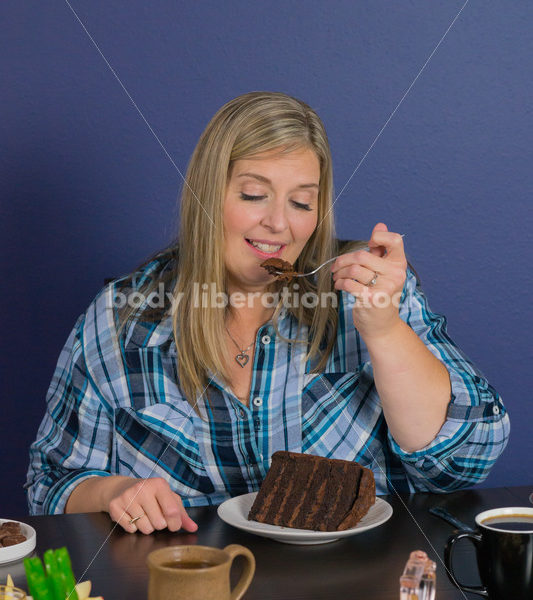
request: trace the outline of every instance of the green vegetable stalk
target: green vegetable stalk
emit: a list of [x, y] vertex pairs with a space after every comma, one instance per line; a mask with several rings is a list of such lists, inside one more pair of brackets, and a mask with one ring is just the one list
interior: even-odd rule
[[66, 548], [61, 548], [57, 550], [48, 549], [43, 555], [44, 567], [41, 561], [38, 557], [28, 558], [24, 559], [24, 565], [26, 573], [29, 592], [34, 600], [79, 600], [78, 595], [75, 589], [76, 581], [72, 571], [70, 557]]

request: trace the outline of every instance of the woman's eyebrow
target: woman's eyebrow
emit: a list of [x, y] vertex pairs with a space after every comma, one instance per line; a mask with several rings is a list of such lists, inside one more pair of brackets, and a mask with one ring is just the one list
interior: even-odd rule
[[[244, 177], [246, 176], [254, 178], [261, 182], [265, 183], [269, 185], [273, 185], [272, 184], [271, 180], [261, 175], [249, 172], [240, 174], [236, 177]], [[308, 183], [304, 184], [301, 184], [295, 187], [300, 188], [314, 188], [319, 189], [319, 185], [314, 183]]]

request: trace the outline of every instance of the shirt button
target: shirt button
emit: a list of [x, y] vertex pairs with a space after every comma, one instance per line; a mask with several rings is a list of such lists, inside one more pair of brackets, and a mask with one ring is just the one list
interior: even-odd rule
[[253, 400], [253, 402], [254, 406], [259, 407], [262, 405], [263, 401], [261, 397], [255, 397]]
[[500, 414], [500, 410], [498, 406], [496, 405], [494, 405], [492, 410], [494, 415], [496, 415]]
[[245, 416], [245, 412], [243, 408], [239, 409], [239, 416], [242, 418], [246, 417]]
[[264, 345], [268, 345], [271, 341], [271, 339], [269, 335], [266, 335], [262, 336], [261, 340]]

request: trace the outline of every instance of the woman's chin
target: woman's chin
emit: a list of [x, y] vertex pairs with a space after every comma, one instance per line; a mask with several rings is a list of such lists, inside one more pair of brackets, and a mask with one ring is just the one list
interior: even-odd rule
[[237, 275], [229, 276], [229, 282], [230, 290], [240, 291], [244, 293], [265, 291], [268, 286], [273, 282], [274, 278], [270, 275], [262, 268], [259, 267]]

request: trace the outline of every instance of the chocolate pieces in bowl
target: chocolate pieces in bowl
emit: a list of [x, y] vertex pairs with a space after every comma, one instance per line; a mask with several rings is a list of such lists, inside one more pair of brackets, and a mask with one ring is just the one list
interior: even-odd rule
[[24, 542], [28, 538], [23, 534], [20, 523], [16, 522], [11, 522], [7, 521], [0, 525], [0, 547], [7, 547], [15, 545]]

